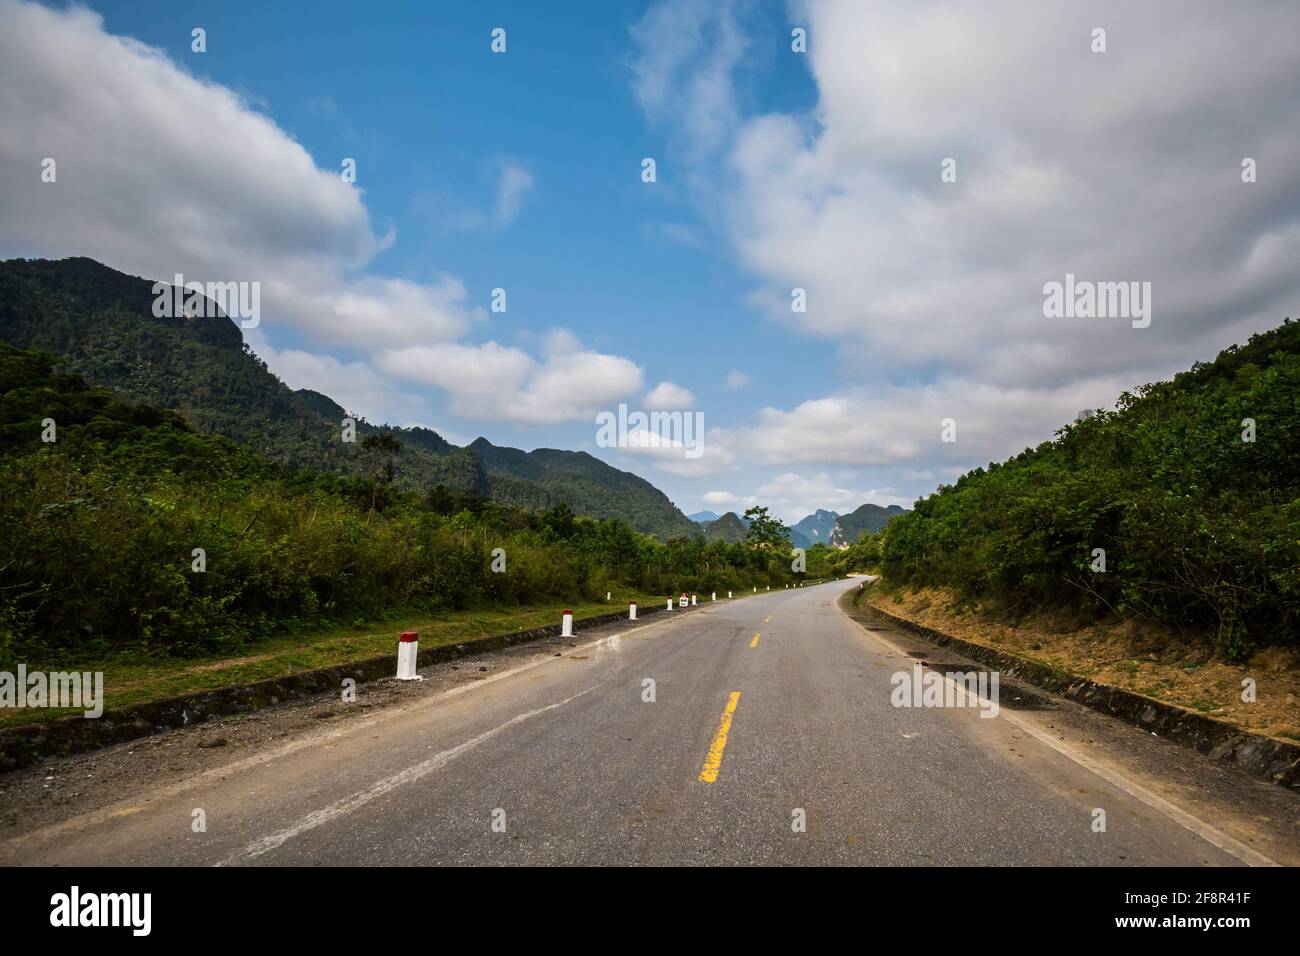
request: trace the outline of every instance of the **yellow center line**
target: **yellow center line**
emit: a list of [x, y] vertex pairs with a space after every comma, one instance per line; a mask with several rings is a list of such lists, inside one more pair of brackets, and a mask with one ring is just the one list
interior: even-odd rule
[[736, 709], [740, 695], [740, 691], [732, 691], [723, 712], [719, 726], [710, 747], [702, 769], [699, 775], [699, 780], [710, 783], [716, 782], [721, 764], [733, 715]]
[[754, 648], [758, 645], [761, 634], [760, 632], [756, 632], [750, 644], [750, 648]]

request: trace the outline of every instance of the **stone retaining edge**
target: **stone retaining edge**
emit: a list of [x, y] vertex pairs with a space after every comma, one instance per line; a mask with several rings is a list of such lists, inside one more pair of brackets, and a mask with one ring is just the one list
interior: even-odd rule
[[[997, 667], [1001, 672], [1062, 695], [1092, 709], [1189, 746], [1216, 761], [1235, 765], [1287, 788], [1300, 789], [1300, 746], [1248, 731], [1184, 708], [1076, 675], [1045, 664], [949, 635], [894, 615], [868, 603], [870, 612], [941, 647], [950, 647], [979, 662]], [[851, 616], [868, 617], [863, 609], [852, 604], [853, 588], [845, 592]]]

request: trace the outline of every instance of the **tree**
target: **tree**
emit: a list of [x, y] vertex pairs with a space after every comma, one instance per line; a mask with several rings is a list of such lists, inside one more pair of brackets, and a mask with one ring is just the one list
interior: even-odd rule
[[745, 510], [744, 517], [749, 523], [746, 540], [751, 547], [780, 549], [789, 546], [789, 533], [787, 527], [776, 518], [770, 515], [767, 506], [756, 506]]
[[380, 432], [365, 437], [360, 444], [371, 478], [377, 482], [384, 484], [391, 483], [395, 475], [395, 458], [401, 452], [402, 444], [389, 432]]

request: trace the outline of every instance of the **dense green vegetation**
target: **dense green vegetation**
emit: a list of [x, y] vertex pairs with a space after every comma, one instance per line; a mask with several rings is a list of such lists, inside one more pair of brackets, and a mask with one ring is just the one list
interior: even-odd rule
[[[114, 655], [190, 655], [235, 653], [257, 639], [282, 630], [367, 619], [399, 606], [439, 610], [600, 597], [618, 584], [651, 594], [734, 589], [793, 581], [787, 552], [704, 540], [697, 535], [661, 543], [616, 519], [580, 519], [566, 505], [532, 513], [499, 505], [477, 492], [439, 484], [423, 494], [398, 488], [391, 466], [401, 440], [392, 436], [358, 443], [359, 474], [344, 476], [286, 465], [221, 437], [200, 434], [173, 412], [129, 403], [72, 375], [59, 373], [52, 355], [0, 345], [0, 603], [0, 663], [21, 659], [48, 661]], [[491, 570], [497, 547], [505, 551], [505, 572]]]
[[[370, 462], [358, 446], [339, 440], [346, 410], [320, 392], [289, 389], [247, 347], [237, 326], [225, 317], [158, 318], [152, 314], [153, 282], [119, 273], [89, 258], [59, 260], [12, 260], [0, 263], [0, 339], [21, 348], [35, 348], [60, 356], [68, 370], [128, 398], [176, 412], [200, 432], [228, 437], [284, 464], [347, 476], [370, 476]], [[438, 485], [486, 496], [499, 504], [539, 511], [564, 504], [578, 514], [601, 518], [619, 517], [638, 531], [655, 534], [661, 539], [699, 531], [653, 484], [581, 452], [544, 449], [528, 452], [494, 446], [482, 439], [465, 448], [457, 448], [429, 429], [374, 426], [359, 418], [357, 437], [390, 432], [402, 447], [391, 459], [393, 483], [402, 490], [422, 491]]]
[[[1300, 642], [1300, 323], [1290, 321], [1172, 379], [1121, 395], [1115, 410], [1092, 413], [1059, 430], [1056, 438], [1000, 464], [974, 470], [890, 522], [883, 536], [883, 569], [888, 583], [952, 587], [962, 598], [983, 601], [1013, 613], [1062, 607], [1087, 617], [1130, 615], [1213, 637], [1220, 655], [1238, 660], [1255, 647]], [[1254, 441], [1247, 434], [1247, 418], [1254, 421]], [[1095, 548], [1106, 552], [1102, 573]]]

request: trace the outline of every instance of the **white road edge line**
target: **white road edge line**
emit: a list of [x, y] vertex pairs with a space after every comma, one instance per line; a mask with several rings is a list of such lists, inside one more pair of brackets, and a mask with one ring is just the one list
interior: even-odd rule
[[[1279, 867], [1281, 864], [1187, 812], [1176, 805], [1116, 771], [1094, 761], [1073, 747], [1057, 740], [1003, 708], [999, 708], [998, 717], [1004, 719], [1057, 752], [1124, 792], [1147, 805], [1228, 854], [1251, 866]], [[911, 661], [905, 650], [879, 633], [862, 625], [856, 621], [864, 632], [891, 649], [903, 659]], [[964, 687], [941, 672], [930, 669], [942, 677], [947, 685], [963, 695], [963, 700], [971, 697]]]
[[415, 781], [445, 766], [453, 760], [504, 730], [542, 714], [559, 708], [603, 685], [595, 685], [576, 694], [544, 707], [519, 714], [499, 725], [371, 785], [345, 798], [309, 814], [292, 826], [253, 842], [237, 853], [216, 864], [220, 867], [251, 859], [277, 848], [303, 833], [346, 815], [399, 787]]
[[[192, 778], [154, 790], [142, 804], [132, 800], [124, 800], [5, 839], [0, 844], [15, 847], [77, 829], [100, 824], [129, 813], [133, 815], [151, 805], [194, 789], [212, 778], [224, 778], [274, 761], [328, 741], [338, 739], [395, 718], [410, 707], [431, 705], [446, 698], [473, 691], [501, 680], [586, 650], [593, 649], [615, 637], [634, 634], [679, 621], [679, 616], [658, 620], [651, 620], [616, 634], [605, 636], [573, 647], [559, 655], [542, 658], [470, 683], [438, 692], [426, 699], [398, 703], [382, 712], [319, 735], [309, 734], [275, 748], [204, 771]], [[290, 706], [310, 702], [310, 697], [285, 703]], [[135, 745], [139, 741], [129, 741], [115, 746]]]

